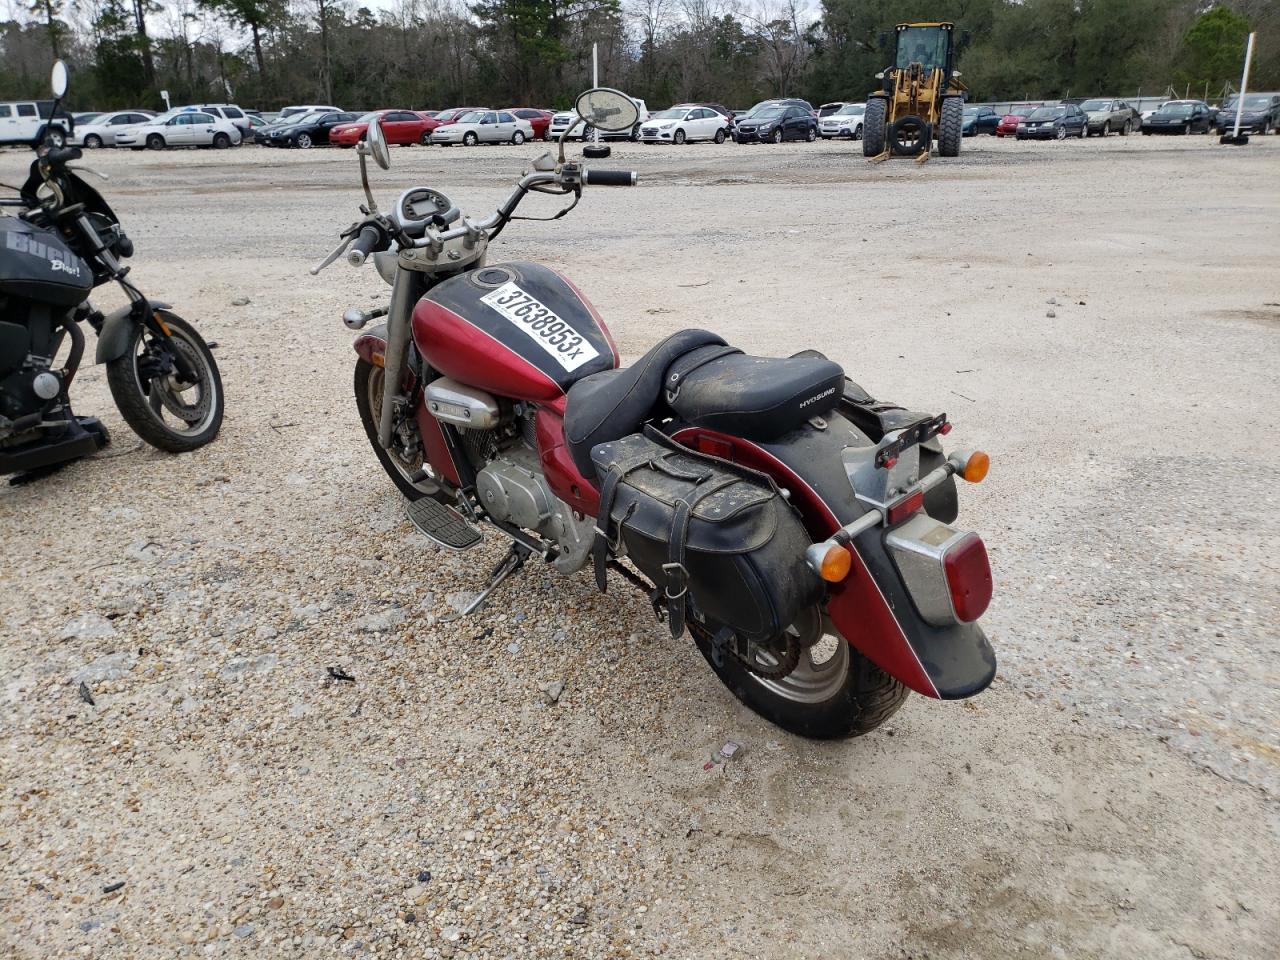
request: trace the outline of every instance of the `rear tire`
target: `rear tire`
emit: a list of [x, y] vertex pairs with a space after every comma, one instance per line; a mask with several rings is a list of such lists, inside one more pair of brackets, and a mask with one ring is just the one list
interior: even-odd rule
[[818, 740], [846, 739], [867, 734], [883, 724], [901, 707], [910, 691], [903, 684], [880, 669], [837, 634], [829, 634], [823, 642], [839, 645], [831, 656], [833, 676], [812, 700], [802, 701], [777, 692], [776, 687], [787, 683], [786, 679], [771, 684], [750, 671], [733, 656], [726, 653], [723, 666], [717, 667], [713, 659], [710, 634], [695, 622], [691, 632], [700, 651], [720, 680], [739, 700], [763, 718], [795, 735]]
[[960, 153], [963, 137], [963, 101], [957, 97], [949, 97], [943, 100], [939, 124], [939, 154], [943, 157], [957, 157]]
[[517, 146], [521, 145], [525, 142], [525, 137], [522, 131], [516, 130], [512, 137], [511, 143]]
[[214, 149], [226, 149], [230, 147], [231, 143], [229, 135], [225, 133], [218, 133], [213, 137], [212, 145]]
[[885, 150], [887, 105], [883, 98], [876, 97], [868, 100], [864, 116], [863, 127], [863, 153], [865, 157], [874, 157], [880, 155]]
[[724, 129], [721, 129], [716, 132], [714, 139], [715, 144], [719, 145], [724, 143], [726, 139], [726, 134]]

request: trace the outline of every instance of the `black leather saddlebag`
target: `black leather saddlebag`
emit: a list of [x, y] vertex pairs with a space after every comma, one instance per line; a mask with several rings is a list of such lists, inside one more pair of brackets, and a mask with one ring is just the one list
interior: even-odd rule
[[605, 590], [605, 570], [609, 553], [625, 554], [659, 588], [653, 601], [666, 605], [673, 637], [681, 635], [690, 601], [703, 618], [755, 642], [769, 641], [794, 623], [801, 611], [819, 601], [823, 589], [820, 579], [803, 560], [810, 541], [798, 517], [769, 477], [735, 464], [688, 450], [651, 428], [645, 432], [595, 446], [590, 453], [600, 483], [601, 503], [594, 554], [598, 586]]

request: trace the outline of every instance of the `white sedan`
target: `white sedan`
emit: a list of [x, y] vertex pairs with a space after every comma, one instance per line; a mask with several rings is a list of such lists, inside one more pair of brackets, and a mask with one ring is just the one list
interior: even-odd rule
[[866, 107], [865, 103], [845, 103], [837, 111], [822, 118], [819, 123], [819, 133], [822, 138], [827, 139], [839, 137], [846, 137], [856, 140], [862, 139], [864, 114]]
[[459, 118], [456, 122], [437, 127], [431, 132], [430, 145], [448, 146], [456, 143], [471, 146], [481, 143], [509, 143], [518, 145], [534, 136], [530, 121], [518, 118], [506, 111], [472, 111]]
[[148, 114], [130, 111], [121, 111], [100, 114], [90, 122], [76, 124], [74, 131], [68, 142], [75, 145], [91, 149], [116, 145], [118, 136], [136, 125], [149, 122], [153, 118]]
[[144, 148], [157, 150], [169, 147], [202, 146], [223, 149], [240, 143], [242, 136], [238, 127], [232, 122], [201, 112], [185, 112], [159, 116], [145, 123], [130, 127], [118, 134], [115, 145], [139, 150]]
[[653, 114], [640, 125], [640, 139], [645, 142], [665, 142], [679, 145], [696, 140], [713, 141], [718, 144], [725, 142], [730, 126], [728, 118], [712, 109], [704, 107], [675, 107]]

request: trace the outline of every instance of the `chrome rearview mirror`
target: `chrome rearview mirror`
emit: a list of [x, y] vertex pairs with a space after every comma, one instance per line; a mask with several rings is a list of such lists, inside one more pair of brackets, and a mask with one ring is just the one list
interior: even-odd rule
[[601, 87], [590, 89], [579, 95], [575, 103], [575, 111], [585, 123], [599, 130], [609, 132], [619, 132], [629, 130], [639, 121], [639, 111], [635, 102], [625, 94], [615, 89]]
[[60, 59], [53, 64], [51, 75], [51, 89], [54, 97], [60, 99], [65, 96], [69, 85], [69, 75], [68, 70], [64, 62]]
[[388, 170], [391, 164], [388, 144], [380, 125], [379, 118], [375, 117], [369, 123], [367, 129], [366, 140], [370, 154], [381, 169]]

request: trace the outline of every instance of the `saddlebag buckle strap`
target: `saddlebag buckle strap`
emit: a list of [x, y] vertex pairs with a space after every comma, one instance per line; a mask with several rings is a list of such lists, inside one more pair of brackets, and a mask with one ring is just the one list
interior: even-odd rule
[[609, 532], [611, 524], [611, 512], [618, 484], [625, 472], [615, 463], [606, 476], [601, 486], [599, 506], [592, 549], [592, 556], [597, 587], [601, 593], [607, 592], [607, 564], [611, 550], [616, 549], [616, 542], [610, 543]]
[[675, 503], [669, 542], [668, 561], [661, 567], [666, 577], [665, 593], [668, 609], [670, 630], [673, 638], [677, 638], [683, 633], [687, 606], [686, 595], [688, 591], [689, 575], [684, 563], [688, 529], [693, 510], [692, 505], [687, 499], [682, 498]]

